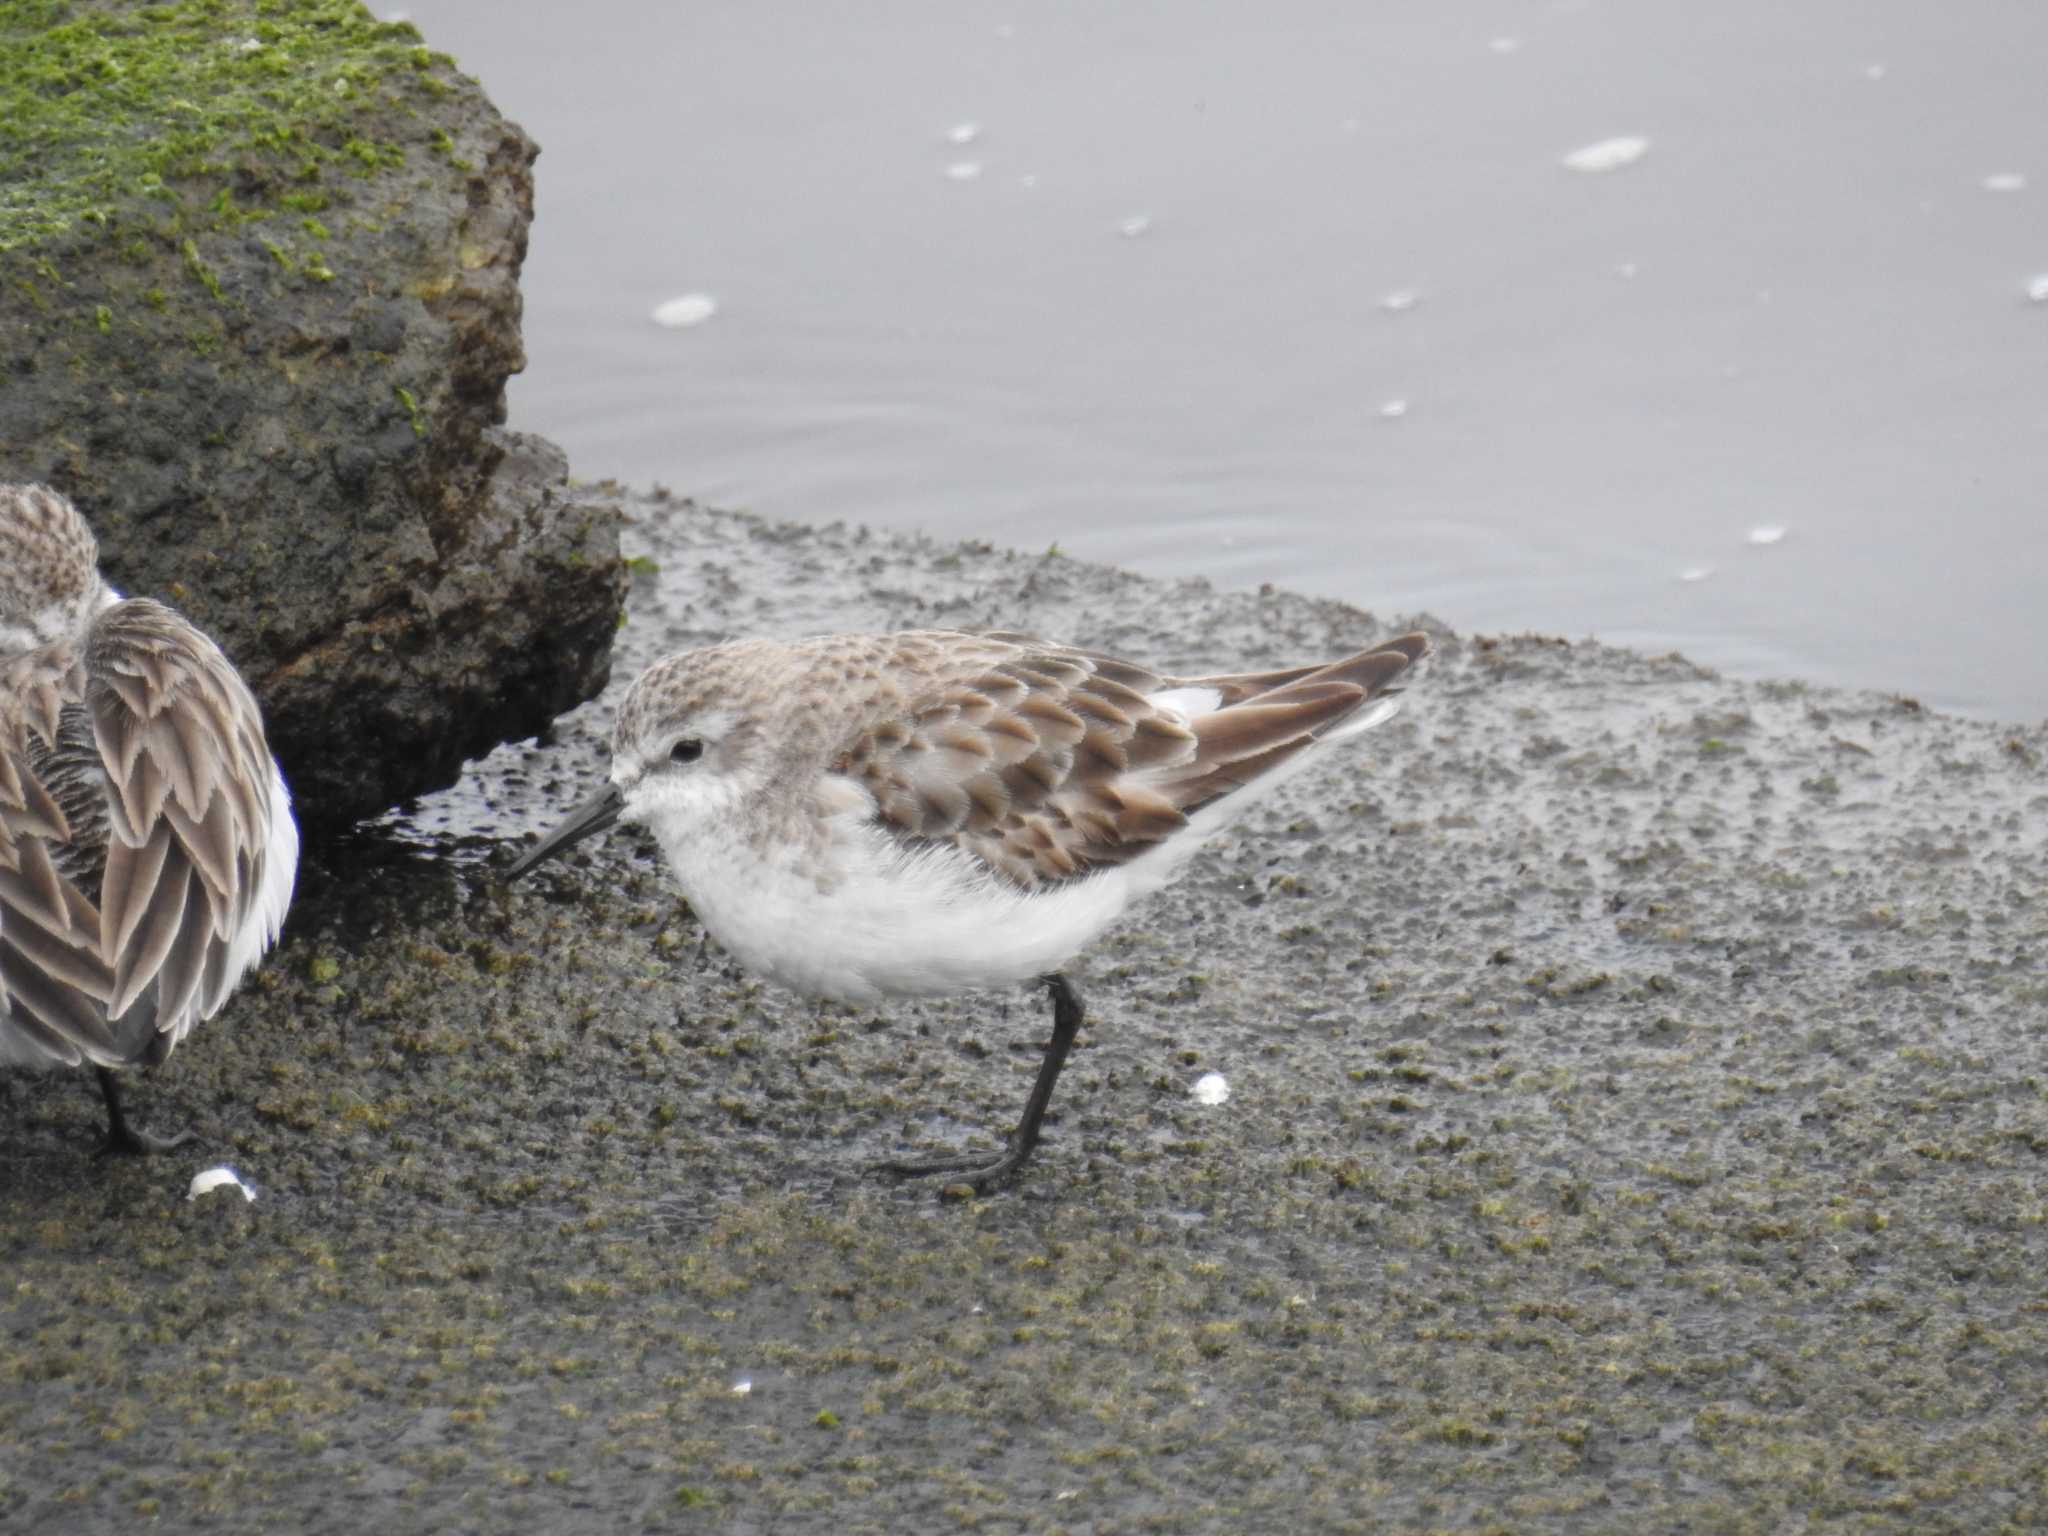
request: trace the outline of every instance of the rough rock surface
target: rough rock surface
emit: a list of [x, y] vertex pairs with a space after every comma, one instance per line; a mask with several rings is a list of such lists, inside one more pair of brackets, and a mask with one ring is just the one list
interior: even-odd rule
[[[1185, 671], [1340, 653], [1395, 628], [1340, 604], [1150, 581], [1077, 562], [644, 504], [617, 683], [543, 745], [502, 749], [409, 818], [321, 853], [273, 962], [131, 1098], [146, 1125], [194, 1127], [201, 1143], [150, 1163], [94, 1162], [101, 1112], [85, 1076], [0, 1077], [0, 1526], [11, 1532], [705, 1529], [738, 1532], [2008, 1532], [2048, 1528], [2048, 733], [1940, 717], [1894, 697], [1722, 680], [1682, 660], [1531, 637], [1445, 641], [1400, 717], [1290, 783], [1094, 949], [1076, 972], [1091, 1011], [1034, 1164], [1015, 1186], [965, 1203], [863, 1173], [864, 1162], [1001, 1131], [1019, 1110], [1047, 1024], [1042, 998], [996, 995], [858, 1011], [809, 1005], [755, 981], [706, 943], [640, 835], [622, 831], [505, 892], [486, 862], [590, 787], [611, 702], [652, 654], [731, 635], [938, 623], [1021, 626]], [[194, 1172], [227, 1161], [259, 1192], [184, 1198]], [[1232, 1086], [1215, 1107], [1189, 1091], [1209, 1071]]]
[[189, 0], [152, 6], [101, 0], [0, 0], [0, 478], [48, 480], [72, 494], [95, 526], [113, 583], [171, 601], [216, 636], [254, 684], [304, 815], [347, 821], [453, 779], [465, 758], [533, 731], [604, 684], [624, 586], [612, 511], [571, 488], [554, 447], [503, 428], [505, 378], [522, 366], [518, 280], [532, 208], [534, 144], [409, 26], [377, 23], [355, 0]]

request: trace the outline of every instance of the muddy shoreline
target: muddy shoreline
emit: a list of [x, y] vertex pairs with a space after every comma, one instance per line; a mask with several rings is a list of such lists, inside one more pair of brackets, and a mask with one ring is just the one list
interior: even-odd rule
[[[707, 944], [640, 837], [620, 834], [507, 893], [490, 876], [507, 843], [548, 823], [598, 771], [610, 703], [653, 654], [730, 635], [933, 624], [1021, 627], [1185, 671], [1332, 656], [1415, 622], [1279, 593], [1228, 593], [1042, 556], [851, 529], [780, 526], [660, 497], [624, 497], [636, 574], [610, 692], [537, 744], [499, 750], [452, 789], [312, 854], [284, 945], [252, 985], [132, 1095], [144, 1124], [190, 1124], [200, 1145], [144, 1164], [94, 1161], [99, 1102], [85, 1076], [0, 1077], [0, 1524], [18, 1531], [688, 1528], [752, 1531], [2026, 1530], [2048, 1522], [2048, 734], [1939, 716], [1895, 697], [1742, 681], [1589, 643], [1452, 635], [1400, 718], [1286, 787], [1081, 962], [1091, 1014], [1035, 1162], [1016, 1186], [964, 1203], [865, 1174], [867, 1160], [999, 1133], [1030, 1081], [1043, 1006], [1024, 994], [865, 1010], [815, 1006], [755, 982]], [[260, 1193], [185, 1199], [193, 1172], [223, 1161]], [[1208, 1071], [1232, 1085], [1219, 1107], [1190, 1093]]]

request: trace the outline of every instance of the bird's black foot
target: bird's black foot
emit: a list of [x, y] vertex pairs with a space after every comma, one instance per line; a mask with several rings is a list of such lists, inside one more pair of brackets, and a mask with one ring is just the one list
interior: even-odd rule
[[168, 1137], [155, 1136], [135, 1128], [129, 1121], [123, 1109], [116, 1074], [102, 1066], [96, 1070], [108, 1112], [108, 1136], [99, 1156], [126, 1155], [141, 1156], [167, 1152], [189, 1141], [193, 1134], [189, 1129]]
[[956, 1182], [970, 1184], [978, 1193], [1017, 1172], [1030, 1157], [1034, 1146], [1020, 1146], [1013, 1140], [1007, 1152], [992, 1159], [968, 1154], [911, 1160], [883, 1160], [872, 1165], [872, 1171], [913, 1178], [952, 1174], [963, 1175]]
[[954, 1174], [980, 1192], [1018, 1172], [1029, 1159], [1038, 1142], [1042, 1121], [1056, 1082], [1074, 1042], [1083, 1018], [1083, 1006], [1077, 993], [1064, 975], [1056, 972], [1043, 978], [1053, 1003], [1053, 1032], [1024, 1112], [1005, 1152], [995, 1158], [965, 1154], [910, 1160], [888, 1160], [873, 1165], [873, 1170], [910, 1178]]

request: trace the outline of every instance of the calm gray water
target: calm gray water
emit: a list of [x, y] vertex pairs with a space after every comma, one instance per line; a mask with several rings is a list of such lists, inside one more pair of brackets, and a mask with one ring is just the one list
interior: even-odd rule
[[[2031, 0], [1441, 4], [1441, 0], [1250, 0], [1174, 5], [672, 3], [410, 0], [405, 11], [542, 143], [537, 218], [525, 281], [529, 371], [512, 388], [513, 422], [561, 440], [580, 475], [649, 483], [772, 515], [923, 528], [1242, 585], [1270, 581], [1392, 613], [1427, 608], [1461, 629], [1532, 629], [1684, 653], [1729, 670], [1899, 689], [1943, 707], [2025, 722], [2048, 716], [2048, 290], [2048, 97], [2048, 7]], [[1635, 162], [1602, 172], [1568, 168], [1568, 154], [1619, 137], [1648, 141]], [[700, 324], [664, 328], [655, 307], [697, 293], [717, 306]]]

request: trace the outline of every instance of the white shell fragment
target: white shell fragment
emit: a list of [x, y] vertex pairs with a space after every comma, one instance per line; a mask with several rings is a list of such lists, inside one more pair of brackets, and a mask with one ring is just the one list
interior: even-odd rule
[[1747, 536], [1747, 542], [1753, 545], [1764, 546], [1776, 544], [1784, 539], [1787, 531], [1782, 525], [1759, 525], [1751, 529]]
[[665, 301], [654, 308], [651, 315], [655, 323], [665, 328], [678, 329], [690, 328], [701, 324], [715, 314], [717, 309], [716, 300], [708, 294], [692, 292]]
[[750, 1394], [753, 1389], [753, 1384], [750, 1378], [740, 1378], [733, 1383], [730, 1389], [732, 1395], [744, 1397]]
[[2030, 278], [2026, 288], [2026, 295], [2031, 302], [2048, 305], [2048, 271]]
[[1381, 405], [1379, 412], [1382, 418], [1391, 420], [1400, 418], [1406, 415], [1409, 409], [1409, 405], [1406, 399], [1390, 399]]
[[1568, 169], [1588, 174], [1610, 172], [1635, 163], [1645, 155], [1649, 147], [1649, 139], [1639, 136], [1619, 136], [1587, 145], [1564, 156], [1561, 163]]
[[1204, 1075], [1195, 1082], [1191, 1090], [1192, 1097], [1200, 1104], [1212, 1106], [1224, 1104], [1230, 1096], [1230, 1089], [1227, 1080], [1222, 1074], [1212, 1072]]
[[1697, 565], [1680, 570], [1677, 580], [1687, 583], [1695, 583], [1707, 580], [1715, 574], [1715, 568], [1711, 565]]
[[2021, 191], [2027, 187], [2027, 178], [2023, 173], [2009, 171], [1989, 174], [1983, 177], [1981, 183], [1984, 190], [1997, 193], [2005, 193]]
[[982, 131], [980, 124], [967, 120], [958, 124], [948, 131], [947, 137], [950, 143], [963, 146], [974, 142], [980, 135]]
[[1414, 289], [1396, 289], [1385, 294], [1380, 301], [1380, 308], [1391, 313], [1400, 313], [1412, 309], [1418, 301], [1419, 295]]
[[1151, 228], [1152, 220], [1149, 215], [1140, 213], [1129, 216], [1121, 220], [1118, 225], [1119, 233], [1127, 238], [1137, 238], [1143, 235]]
[[231, 1188], [241, 1193], [246, 1202], [253, 1202], [256, 1197], [254, 1191], [242, 1182], [233, 1170], [224, 1165], [204, 1170], [193, 1177], [188, 1190], [188, 1200], [195, 1200], [219, 1188]]
[[982, 175], [983, 167], [978, 161], [958, 161], [949, 164], [945, 169], [945, 176], [953, 181], [962, 182], [977, 180]]

